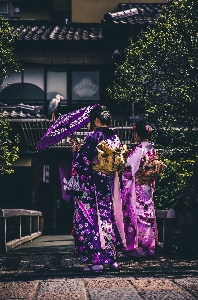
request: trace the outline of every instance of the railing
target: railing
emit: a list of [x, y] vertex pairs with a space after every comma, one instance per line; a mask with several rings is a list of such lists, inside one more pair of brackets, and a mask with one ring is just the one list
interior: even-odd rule
[[[19, 209], [0, 209], [0, 253], [4, 253], [26, 242], [30, 241], [39, 236], [42, 235], [44, 222], [43, 216], [42, 212], [38, 211]], [[162, 242], [158, 241], [157, 246], [158, 250], [165, 252], [170, 251], [172, 246], [172, 233], [173, 221], [175, 218], [175, 211], [172, 209], [167, 210], [163, 210], [155, 209], [155, 214], [157, 219], [162, 219]], [[7, 218], [14, 218], [14, 239], [7, 241]], [[25, 226], [22, 226], [22, 218], [25, 218]]]
[[[38, 211], [21, 209], [0, 209], [0, 253], [4, 253], [12, 249], [41, 235], [43, 231], [43, 223], [44, 221], [42, 212]], [[12, 239], [8, 241], [8, 233], [7, 229], [8, 221], [11, 218], [14, 223], [12, 235]]]
[[[115, 131], [115, 132], [119, 137], [122, 144], [125, 144], [130, 148], [134, 146], [134, 132], [132, 129], [132, 124], [131, 126], [128, 122], [122, 121], [113, 121], [112, 124], [111, 129], [112, 127]], [[74, 132], [73, 134], [80, 144], [81, 143], [82, 143], [84, 139], [87, 135], [89, 132], [86, 127], [87, 126], [85, 126]], [[52, 146], [52, 148], [71, 147], [70, 137], [66, 137], [56, 144]]]
[[[19, 119], [11, 120], [10, 118], [10, 123], [14, 134], [20, 134], [20, 140], [21, 144], [27, 145], [31, 147], [35, 148], [38, 142], [41, 138], [52, 125], [54, 123], [47, 119]], [[134, 133], [131, 126], [128, 122], [120, 121], [113, 121], [111, 126], [115, 131], [118, 135], [122, 144], [127, 144], [127, 147], [130, 148], [134, 146]], [[81, 144], [89, 132], [86, 126], [83, 127], [73, 133], [73, 134]], [[66, 137], [59, 142], [51, 146], [51, 148], [70, 148], [71, 146], [70, 137]]]

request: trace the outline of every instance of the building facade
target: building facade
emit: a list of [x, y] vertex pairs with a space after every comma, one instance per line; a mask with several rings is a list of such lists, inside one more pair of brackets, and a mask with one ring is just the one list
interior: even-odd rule
[[[10, 69], [10, 76], [6, 78], [0, 92], [0, 107], [3, 111], [4, 116], [9, 118], [14, 132], [20, 133], [20, 158], [13, 166], [15, 171], [13, 175], [1, 175], [0, 202], [0, 207], [15, 207], [40, 210], [44, 211], [45, 224], [44, 228], [45, 232], [70, 232], [71, 228], [73, 207], [72, 200], [65, 196], [63, 179], [70, 176], [71, 162], [71, 151], [67, 140], [42, 152], [35, 151], [36, 144], [41, 137], [52, 124], [51, 117], [48, 113], [49, 103], [59, 94], [65, 98], [58, 105], [57, 116], [85, 106], [100, 103], [108, 106], [113, 114], [114, 120], [118, 122], [125, 120], [126, 115], [121, 115], [113, 102], [109, 97], [106, 90], [112, 83], [114, 77], [115, 63], [120, 63], [123, 58], [121, 54], [127, 45], [129, 37], [136, 40], [140, 30], [153, 25], [166, 1], [159, 0], [151, 1], [129, 1], [122, 3], [116, 0], [109, 1], [105, 0], [98, 1], [94, 0], [14, 0], [10, 1], [0, 1], [0, 8], [5, 10], [5, 3], [12, 8], [13, 14], [3, 14], [8, 19], [13, 32], [17, 34], [14, 47], [14, 59], [22, 65], [21, 73], [15, 73]], [[86, 127], [76, 134], [81, 140], [86, 133]], [[121, 139], [126, 138], [126, 132], [119, 130]], [[127, 140], [130, 142], [130, 132]]]

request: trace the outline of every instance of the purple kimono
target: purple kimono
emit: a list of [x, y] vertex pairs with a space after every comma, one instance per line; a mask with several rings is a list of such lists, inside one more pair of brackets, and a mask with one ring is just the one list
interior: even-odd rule
[[83, 196], [77, 197], [75, 199], [75, 210], [73, 219], [74, 223], [74, 228], [75, 250], [84, 262], [95, 264], [110, 264], [116, 262], [116, 247], [124, 247], [115, 220], [113, 201], [112, 197], [113, 195], [114, 175], [108, 176], [103, 173], [93, 171], [92, 164], [93, 159], [97, 157], [97, 153], [96, 146], [103, 140], [107, 141], [110, 147], [112, 146], [120, 147], [120, 140], [113, 130], [106, 127], [100, 127], [88, 135], [80, 149], [74, 156], [74, 167], [80, 178], [80, 182], [83, 188], [84, 192]]

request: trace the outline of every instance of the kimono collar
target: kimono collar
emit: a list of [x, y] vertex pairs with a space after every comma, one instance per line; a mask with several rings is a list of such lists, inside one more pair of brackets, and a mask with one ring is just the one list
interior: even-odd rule
[[127, 162], [127, 166], [131, 166], [132, 170], [132, 176], [135, 176], [135, 173], [138, 171], [141, 159], [143, 154], [145, 154], [152, 149], [153, 149], [153, 145], [151, 143], [144, 141], [139, 144], [129, 156]]
[[115, 133], [114, 129], [112, 129], [108, 127], [100, 127], [96, 128], [96, 131], [99, 131], [104, 133], [115, 134]]
[[144, 149], [145, 149], [146, 152], [151, 151], [149, 150], [153, 149], [153, 146], [150, 142], [144, 141], [140, 143], [140, 146]]

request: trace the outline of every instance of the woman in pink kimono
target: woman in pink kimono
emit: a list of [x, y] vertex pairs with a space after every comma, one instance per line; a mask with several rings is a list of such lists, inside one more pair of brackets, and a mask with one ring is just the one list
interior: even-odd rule
[[141, 256], [153, 255], [155, 252], [155, 245], [157, 236], [156, 229], [156, 223], [153, 196], [155, 181], [152, 177], [143, 175], [142, 171], [143, 159], [151, 159], [156, 156], [156, 152], [152, 144], [148, 140], [151, 127], [143, 122], [139, 122], [134, 127], [136, 141], [138, 144], [134, 149], [130, 151], [127, 161], [127, 163], [122, 175], [122, 182], [123, 186], [122, 191], [124, 226], [126, 241], [126, 246], [123, 250], [124, 255]]

